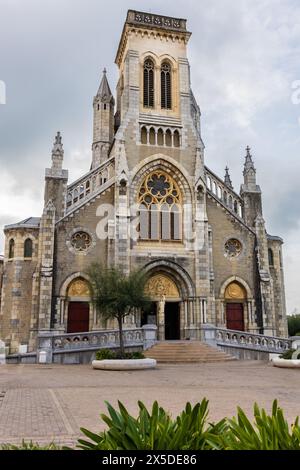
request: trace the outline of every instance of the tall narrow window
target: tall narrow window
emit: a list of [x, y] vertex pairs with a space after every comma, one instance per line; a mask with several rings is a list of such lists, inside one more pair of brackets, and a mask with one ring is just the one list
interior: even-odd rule
[[268, 251], [269, 266], [273, 267], [274, 265], [274, 257], [273, 252], [271, 248], [269, 248]]
[[154, 64], [152, 60], [151, 59], [147, 59], [144, 63], [144, 107], [154, 108]]
[[171, 67], [169, 63], [165, 62], [164, 62], [161, 67], [161, 108], [166, 109], [171, 109], [172, 107], [172, 102], [171, 95], [172, 97], [171, 82]]
[[29, 238], [25, 240], [24, 247], [24, 258], [30, 258], [32, 257], [33, 247], [32, 240]]
[[15, 244], [14, 240], [12, 238], [9, 242], [9, 259], [10, 259], [14, 258]]
[[169, 175], [162, 171], [157, 170], [146, 177], [140, 189], [139, 196], [140, 217], [139, 226], [140, 239], [159, 240], [181, 240], [182, 208], [181, 195], [177, 184]]

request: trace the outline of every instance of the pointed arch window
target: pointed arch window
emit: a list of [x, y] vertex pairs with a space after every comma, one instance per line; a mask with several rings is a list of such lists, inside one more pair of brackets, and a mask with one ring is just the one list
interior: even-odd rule
[[15, 248], [15, 243], [14, 239], [11, 239], [9, 242], [9, 259], [13, 259], [14, 258]]
[[143, 99], [144, 107], [153, 108], [154, 106], [154, 64], [152, 60], [150, 59], [146, 59], [144, 63], [144, 68], [143, 72], [144, 76], [144, 82], [143, 86], [144, 92], [144, 97]]
[[168, 62], [164, 62], [161, 66], [161, 108], [166, 109], [171, 109], [172, 107], [172, 99], [171, 78], [171, 66]]
[[29, 238], [25, 240], [24, 245], [24, 258], [32, 258], [33, 248], [33, 244], [31, 239]]
[[140, 188], [139, 197], [139, 238], [145, 240], [160, 240], [164, 241], [171, 240], [182, 240], [182, 203], [181, 194], [178, 185], [169, 175], [162, 171], [155, 171], [146, 177]]

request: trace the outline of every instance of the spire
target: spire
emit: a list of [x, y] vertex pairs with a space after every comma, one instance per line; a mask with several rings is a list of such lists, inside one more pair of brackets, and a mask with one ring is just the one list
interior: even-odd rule
[[62, 137], [59, 131], [58, 131], [55, 137], [54, 143], [52, 151], [52, 168], [57, 170], [61, 170], [62, 169], [62, 165], [64, 153], [62, 141]]
[[225, 169], [224, 183], [231, 189], [233, 189], [233, 187], [229, 172], [229, 169], [227, 165]]
[[111, 92], [107, 78], [107, 73], [106, 68], [104, 68], [103, 73], [102, 79], [96, 96], [98, 98], [103, 102], [107, 102], [108, 103], [112, 100], [114, 100], [113, 96]]
[[250, 169], [254, 169], [252, 170], [256, 171], [254, 165], [250, 151], [251, 150], [249, 146], [247, 146], [246, 149], [246, 154], [244, 168], [244, 174]]

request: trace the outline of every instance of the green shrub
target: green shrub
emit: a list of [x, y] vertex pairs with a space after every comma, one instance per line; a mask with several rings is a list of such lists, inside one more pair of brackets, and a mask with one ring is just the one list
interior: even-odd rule
[[130, 415], [122, 403], [118, 402], [119, 408], [118, 412], [109, 404], [107, 404], [109, 415], [101, 415], [102, 419], [108, 426], [107, 431], [96, 434], [84, 429], [81, 430], [90, 441], [80, 439], [78, 448], [89, 450], [195, 450], [219, 448], [219, 443], [216, 437], [225, 430], [226, 426], [225, 419], [214, 425], [206, 424], [208, 401], [204, 398], [202, 402], [193, 406], [188, 402], [185, 409], [176, 419], [172, 419], [168, 413], [155, 402], [150, 413], [142, 402], [138, 402], [139, 408], [137, 419]]
[[267, 415], [264, 409], [260, 409], [256, 403], [254, 407], [254, 423], [252, 424], [242, 409], [238, 408], [237, 418], [228, 419], [226, 418], [215, 424], [207, 422], [208, 412], [208, 401], [204, 398], [201, 403], [194, 405], [187, 403], [184, 411], [174, 419], [162, 408], [155, 402], [150, 413], [143, 403], [139, 402], [139, 412], [137, 418], [130, 415], [123, 404], [119, 402], [119, 411], [107, 403], [109, 416], [101, 414], [102, 420], [109, 426], [106, 431], [96, 434], [82, 428], [82, 432], [89, 440], [79, 439], [78, 448], [86, 450], [222, 450], [300, 450], [300, 427], [297, 418], [291, 428], [285, 419], [282, 411], [274, 400], [271, 415]]
[[108, 349], [101, 349], [96, 352], [96, 360], [114, 359], [115, 359], [115, 352], [112, 351]]
[[256, 403], [254, 406], [254, 426], [249, 420], [242, 409], [238, 408], [238, 416], [228, 421], [229, 427], [227, 432], [220, 436], [222, 447], [226, 450], [300, 450], [300, 427], [298, 423], [298, 417], [290, 428], [284, 417], [282, 410], [278, 406], [276, 399], [273, 403], [272, 413], [269, 417], [264, 409], [260, 409]]
[[[286, 351], [279, 356], [280, 358], [288, 360], [293, 359], [293, 354], [297, 351], [294, 349], [290, 349]], [[297, 355], [296, 359], [300, 359], [300, 351], [298, 355]]]
[[42, 446], [38, 444], [31, 441], [27, 442], [23, 440], [21, 444], [20, 445], [6, 444], [1, 445], [0, 448], [2, 450], [47, 450], [45, 451], [52, 450], [62, 450], [61, 447], [57, 446], [56, 444], [52, 443]]
[[142, 352], [139, 351], [126, 353], [122, 356], [120, 352], [115, 352], [108, 349], [101, 349], [96, 352], [96, 360], [103, 360], [110, 359], [108, 360], [117, 359], [141, 359], [145, 358], [145, 357]]

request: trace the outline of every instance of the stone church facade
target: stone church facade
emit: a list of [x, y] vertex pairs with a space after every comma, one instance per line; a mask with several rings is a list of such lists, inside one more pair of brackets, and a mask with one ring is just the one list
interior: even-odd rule
[[52, 153], [52, 165], [45, 173], [44, 209], [40, 218], [30, 217], [18, 223], [5, 227], [5, 254], [0, 269], [2, 281], [0, 335], [12, 352], [17, 352], [20, 344], [28, 345], [28, 351], [35, 351], [38, 333], [50, 331], [63, 333], [96, 330], [115, 327], [112, 323], [104, 324], [95, 311], [91, 297], [87, 269], [95, 260], [105, 266], [120, 265], [126, 274], [137, 267], [149, 274], [147, 290], [153, 301], [149, 314], [137, 311], [126, 320], [126, 327], [137, 327], [147, 323], [158, 324], [158, 339], [200, 339], [202, 326], [209, 323], [224, 328], [282, 336], [287, 336], [284, 282], [282, 259], [282, 239], [267, 233], [262, 211], [262, 192], [256, 181], [256, 171], [249, 147], [247, 148], [240, 194], [234, 191], [227, 168], [224, 178], [217, 177], [204, 163], [204, 145], [201, 137], [200, 110], [191, 89], [187, 45], [190, 37], [185, 20], [132, 11], [128, 12], [116, 57], [119, 74], [115, 100], [111, 92], [105, 70], [98, 91], [93, 101], [93, 124], [92, 162], [89, 171], [76, 181], [68, 185], [68, 171], [63, 168], [64, 151], [60, 132], [56, 136]]

